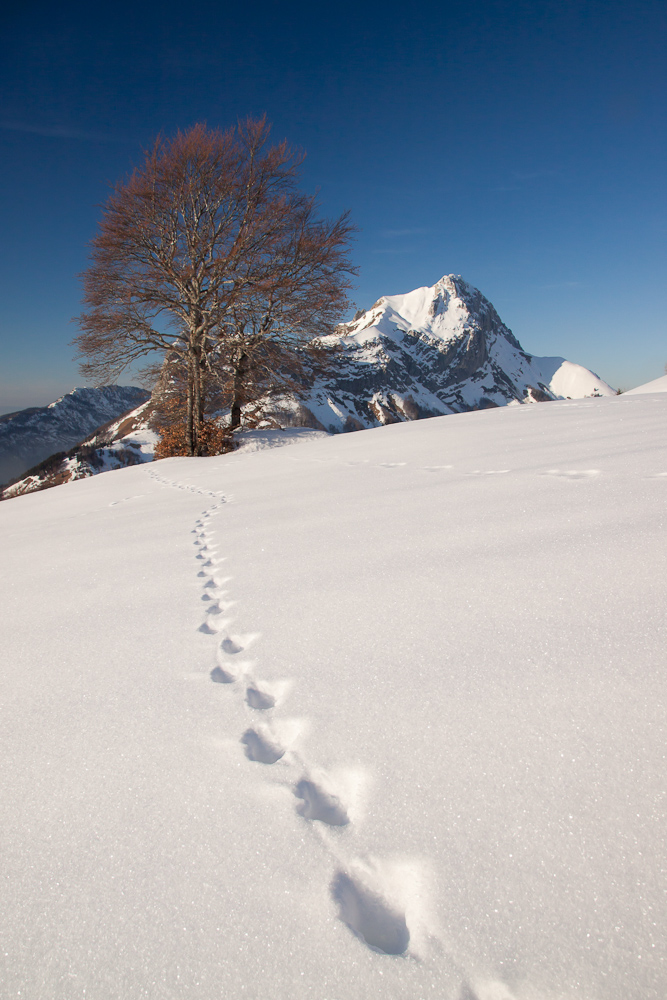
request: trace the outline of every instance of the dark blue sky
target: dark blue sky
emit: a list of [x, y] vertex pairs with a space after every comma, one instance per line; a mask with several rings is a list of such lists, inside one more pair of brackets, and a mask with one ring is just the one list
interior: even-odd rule
[[665, 123], [667, 6], [658, 0], [526, 2], [482, 0], [394, 5], [275, 3], [52, 4], [22, 1], [0, 23], [0, 115], [2, 226], [0, 245], [0, 411], [46, 403], [81, 382], [69, 347], [80, 297], [79, 278], [109, 184], [124, 175], [159, 131], [168, 134], [199, 121], [225, 128], [241, 117], [267, 112], [275, 136], [307, 150], [302, 187], [319, 191], [324, 215], [349, 210], [361, 230], [354, 255], [361, 272], [353, 298], [359, 306], [435, 281], [445, 273], [460, 273], [490, 299], [527, 350], [539, 355], [561, 355], [592, 368], [608, 381], [626, 388], [662, 375], [667, 356], [665, 273], [667, 146]]

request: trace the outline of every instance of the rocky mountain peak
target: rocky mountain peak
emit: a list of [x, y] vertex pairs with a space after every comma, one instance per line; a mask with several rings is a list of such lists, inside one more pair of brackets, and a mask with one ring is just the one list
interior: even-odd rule
[[615, 391], [591, 372], [562, 358], [536, 358], [525, 352], [511, 330], [504, 324], [491, 302], [460, 275], [448, 274], [431, 286], [424, 286], [406, 293], [380, 297], [371, 308], [340, 327], [328, 340], [340, 348], [340, 360], [335, 375], [317, 381], [304, 401], [284, 400], [283, 412], [274, 416], [280, 421], [291, 420], [333, 431], [350, 430], [396, 421], [501, 405], [551, 400], [567, 396], [610, 395]]

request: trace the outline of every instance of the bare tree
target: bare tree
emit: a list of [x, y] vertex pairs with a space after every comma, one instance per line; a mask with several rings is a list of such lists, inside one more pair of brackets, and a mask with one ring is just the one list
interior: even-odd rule
[[83, 375], [100, 382], [116, 379], [126, 367], [157, 352], [181, 368], [187, 389], [185, 437], [189, 454], [201, 454], [205, 382], [215, 378], [226, 384], [231, 399], [232, 425], [239, 425], [241, 403], [257, 388], [286, 375], [291, 353], [295, 378], [307, 371], [300, 363], [306, 343], [331, 330], [345, 307], [353, 268], [348, 257], [353, 228], [346, 214], [333, 222], [316, 218], [316, 202], [297, 191], [297, 171], [302, 159], [284, 143], [268, 147], [269, 127], [265, 120], [248, 120], [225, 132], [210, 131], [200, 124], [170, 140], [158, 139], [140, 167], [111, 194], [92, 245], [92, 264], [83, 275], [85, 312], [78, 318], [82, 333], [76, 338]]

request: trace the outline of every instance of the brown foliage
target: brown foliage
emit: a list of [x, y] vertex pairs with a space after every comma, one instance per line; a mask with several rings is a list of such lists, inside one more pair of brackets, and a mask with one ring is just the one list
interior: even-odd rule
[[251, 394], [286, 379], [299, 382], [310, 369], [302, 365], [304, 344], [331, 332], [346, 305], [352, 267], [348, 257], [353, 228], [346, 214], [333, 221], [318, 219], [316, 202], [295, 190], [300, 157], [284, 143], [267, 147], [270, 128], [265, 120], [248, 120], [225, 132], [208, 130], [201, 123], [169, 140], [158, 138], [143, 165], [113, 190], [92, 245], [91, 264], [83, 276], [85, 312], [78, 318], [82, 333], [76, 338], [83, 375], [98, 381], [116, 380], [125, 367], [156, 352], [186, 373], [185, 444], [188, 454], [202, 454], [205, 416], [205, 382], [215, 378], [229, 395], [233, 423]]
[[[156, 410], [150, 424], [160, 435], [160, 440], [156, 446], [154, 456], [156, 460], [169, 457], [190, 455], [186, 434], [186, 402], [182, 396], [174, 395], [171, 399], [164, 401]], [[199, 455], [206, 456], [222, 454], [233, 450], [234, 444], [229, 427], [223, 426], [213, 419], [204, 418], [199, 431]]]

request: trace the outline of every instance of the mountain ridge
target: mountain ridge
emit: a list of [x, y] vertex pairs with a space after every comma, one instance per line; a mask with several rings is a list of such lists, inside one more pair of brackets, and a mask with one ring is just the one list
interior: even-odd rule
[[[322, 341], [337, 350], [335, 371], [326, 377], [314, 376], [312, 385], [302, 393], [264, 399], [243, 408], [243, 431], [305, 427], [328, 433], [343, 433], [399, 422], [508, 405], [520, 405], [559, 399], [616, 395], [615, 390], [591, 371], [561, 357], [537, 357], [527, 352], [482, 293], [459, 275], [446, 275], [432, 286], [423, 286], [405, 294], [384, 296]], [[157, 435], [148, 425], [152, 409], [145, 392], [140, 405], [100, 427], [90, 428], [67, 453], [63, 449], [0, 493], [1, 500], [151, 459]]]
[[56, 453], [68, 450], [106, 423], [133, 409], [150, 398], [150, 391], [132, 386], [109, 385], [101, 387], [77, 387], [46, 406], [26, 408], [0, 417], [0, 482], [5, 482], [26, 472], [30, 467]]
[[431, 286], [423, 286], [408, 293], [381, 297], [373, 306], [323, 339], [323, 344], [338, 348], [342, 357], [333, 375], [315, 380], [312, 387], [300, 400], [286, 395], [274, 410], [273, 419], [288, 418], [291, 409], [296, 420], [309, 419], [312, 425], [334, 433], [400, 421], [516, 403], [541, 402], [560, 398], [615, 394], [615, 390], [593, 372], [561, 357], [538, 357], [526, 351], [483, 294], [459, 275], [449, 274]]

